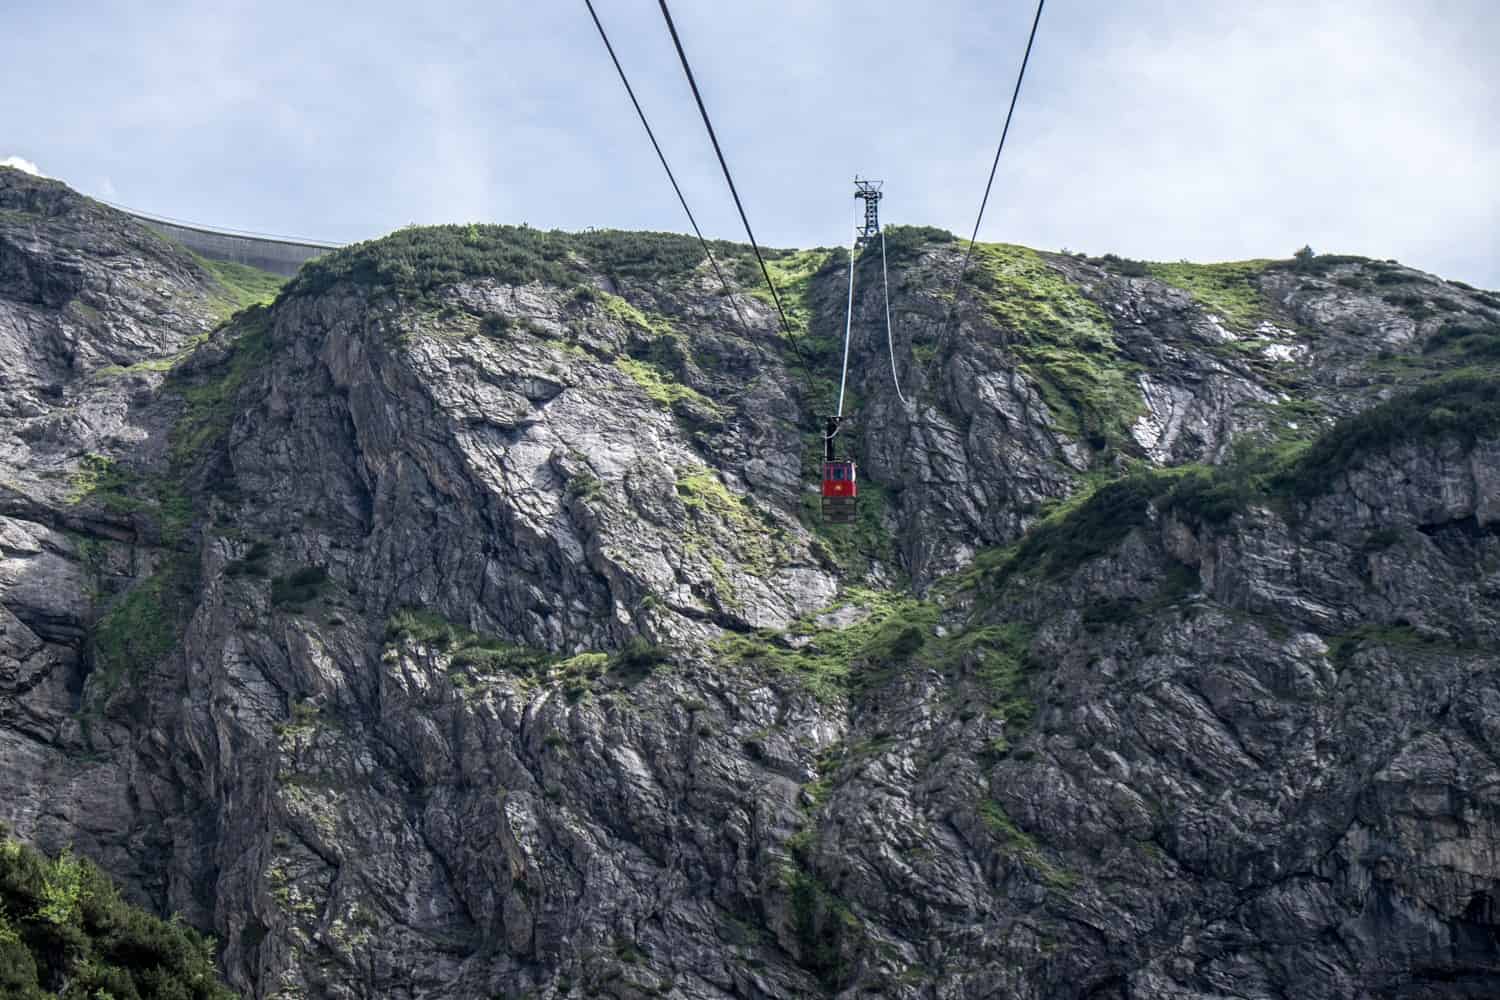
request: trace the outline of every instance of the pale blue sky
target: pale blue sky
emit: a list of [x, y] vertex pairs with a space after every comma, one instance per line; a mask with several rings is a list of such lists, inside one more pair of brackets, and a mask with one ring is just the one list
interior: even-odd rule
[[[342, 241], [374, 236], [409, 222], [491, 221], [685, 231], [687, 226], [579, 0], [393, 3], [12, 0], [0, 36], [0, 157], [21, 156], [85, 192], [149, 211], [224, 226]], [[1493, 61], [1500, 7], [1488, 0], [1278, 0], [1219, 2], [1050, 0], [981, 237], [1173, 261], [1288, 255], [1299, 246], [1388, 257], [1485, 287], [1500, 287], [1500, 80]], [[826, 245], [848, 240], [854, 172], [886, 180], [885, 221], [935, 224], [968, 234], [1033, 10], [1032, 0], [824, 0], [676, 0], [674, 12], [759, 237], [773, 246]], [[595, 0], [694, 207], [710, 236], [743, 237], [652, 0]]]

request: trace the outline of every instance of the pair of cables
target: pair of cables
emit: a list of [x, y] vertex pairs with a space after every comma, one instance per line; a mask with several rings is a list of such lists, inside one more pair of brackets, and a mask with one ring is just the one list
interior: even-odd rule
[[[785, 312], [781, 298], [768, 269], [733, 179], [666, 0], [658, 0], [668, 30], [759, 266], [772, 296], [783, 328], [805, 372], [811, 377], [810, 367]], [[966, 253], [954, 283], [954, 307], [945, 315], [929, 365], [939, 356], [950, 318], [957, 311], [958, 294], [972, 258], [979, 230], [1015, 110], [1043, 10], [1045, 0], [1039, 0], [1002, 131]], [[731, 299], [742, 326], [748, 327], [720, 267], [698, 225], [617, 56], [591, 0], [584, 1], [642, 124], [712, 267]], [[849, 300], [837, 412], [841, 417], [847, 372], [852, 312], [854, 254], [850, 253]], [[910, 405], [900, 389], [891, 330], [884, 233], [881, 229], [882, 274], [886, 292], [886, 325], [892, 372], [898, 395], [904, 405]], [[925, 384], [928, 368], [924, 367], [920, 384]]]

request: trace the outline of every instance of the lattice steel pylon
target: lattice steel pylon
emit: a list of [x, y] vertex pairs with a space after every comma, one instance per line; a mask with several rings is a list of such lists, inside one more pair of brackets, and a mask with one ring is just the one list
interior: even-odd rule
[[856, 249], [877, 238], [880, 233], [878, 207], [882, 194], [881, 188], [883, 181], [862, 180], [856, 176], [854, 180], [856, 188], [854, 196], [865, 200], [865, 218], [863, 226], [857, 230], [855, 245]]

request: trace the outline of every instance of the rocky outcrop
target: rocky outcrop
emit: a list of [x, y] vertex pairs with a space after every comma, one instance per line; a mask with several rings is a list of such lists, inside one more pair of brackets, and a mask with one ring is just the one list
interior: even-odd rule
[[[861, 463], [864, 512], [852, 528], [820, 526], [809, 493], [848, 259], [824, 250], [775, 257], [802, 340], [794, 353], [766, 302], [718, 290], [687, 242], [630, 233], [565, 237], [492, 227], [409, 232], [314, 263], [275, 302], [214, 325], [225, 291], [190, 258], [63, 188], [0, 171], [0, 326], [21, 366], [0, 390], [7, 497], [0, 529], [0, 755], [17, 791], [0, 799], [0, 820], [45, 848], [72, 842], [146, 902], [215, 933], [229, 982], [250, 996], [970, 997], [1479, 997], [1500, 972], [1497, 891], [1497, 517], [1500, 433], [1483, 421], [1415, 437], [1358, 436], [1316, 475], [1268, 471], [1251, 442], [1282, 451], [1408, 387], [1482, 357], [1500, 300], [1375, 261], [1140, 268], [1006, 247], [984, 248], [952, 318], [945, 297], [960, 255], [939, 237], [892, 241], [896, 363], [910, 405], [894, 394], [873, 259], [858, 262], [850, 444]], [[91, 295], [96, 323], [70, 319]]]

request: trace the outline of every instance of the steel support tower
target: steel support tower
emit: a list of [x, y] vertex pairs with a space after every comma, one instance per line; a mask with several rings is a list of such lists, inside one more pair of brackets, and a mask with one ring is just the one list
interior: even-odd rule
[[862, 180], [856, 176], [854, 180], [856, 188], [854, 196], [865, 201], [865, 217], [863, 226], [857, 231], [855, 245], [858, 249], [878, 237], [880, 233], [878, 207], [882, 194], [881, 188], [883, 181]]

